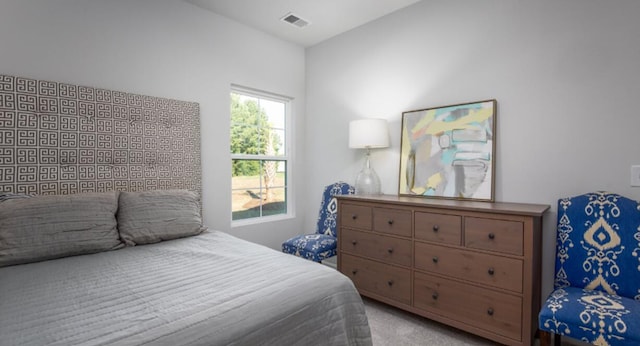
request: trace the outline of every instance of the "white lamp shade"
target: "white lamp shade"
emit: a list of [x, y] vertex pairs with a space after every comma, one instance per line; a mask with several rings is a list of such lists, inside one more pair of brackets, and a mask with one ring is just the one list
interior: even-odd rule
[[384, 148], [389, 146], [389, 138], [387, 120], [383, 119], [375, 119], [363, 119], [351, 121], [349, 124], [349, 148]]

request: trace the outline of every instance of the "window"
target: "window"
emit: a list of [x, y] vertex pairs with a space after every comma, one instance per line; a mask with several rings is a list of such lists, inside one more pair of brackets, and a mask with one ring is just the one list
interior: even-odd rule
[[248, 89], [233, 87], [231, 93], [231, 108], [230, 145], [232, 165], [232, 221], [243, 220], [289, 214], [288, 183], [290, 173], [288, 125], [290, 102], [288, 98]]

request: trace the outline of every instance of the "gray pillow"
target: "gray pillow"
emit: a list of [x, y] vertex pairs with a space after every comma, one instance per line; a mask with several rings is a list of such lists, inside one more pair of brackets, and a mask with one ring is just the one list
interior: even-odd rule
[[178, 238], [200, 234], [206, 229], [202, 224], [199, 201], [196, 193], [186, 190], [155, 190], [142, 192], [121, 192], [119, 199], [119, 208], [117, 216], [119, 233], [122, 240], [128, 245], [148, 244]]
[[117, 192], [107, 192], [105, 193], [90, 193], [66, 195], [44, 195], [27, 198], [16, 198], [4, 200], [0, 205], [0, 267], [10, 265], [40, 261], [67, 256], [85, 254], [116, 249], [123, 246], [118, 235], [115, 214], [117, 210]]
[[7, 200], [25, 198], [30, 198], [34, 196], [32, 195], [31, 195], [15, 193], [2, 192], [1, 194], [0, 192], [0, 202], [3, 202]]

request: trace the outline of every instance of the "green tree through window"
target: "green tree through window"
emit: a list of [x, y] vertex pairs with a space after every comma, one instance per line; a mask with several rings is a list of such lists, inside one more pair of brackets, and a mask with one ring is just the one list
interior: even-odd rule
[[286, 107], [288, 101], [272, 99], [239, 92], [231, 92], [231, 127], [230, 146], [232, 157], [232, 204], [233, 220], [245, 219], [287, 213], [286, 193], [287, 161], [285, 142]]

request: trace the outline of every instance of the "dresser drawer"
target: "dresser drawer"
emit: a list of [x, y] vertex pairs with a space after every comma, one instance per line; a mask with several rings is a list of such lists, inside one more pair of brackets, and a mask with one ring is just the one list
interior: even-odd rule
[[448, 215], [423, 212], [415, 212], [415, 238], [435, 242], [456, 245], [460, 245], [461, 241], [462, 217], [457, 215]]
[[340, 216], [341, 227], [347, 227], [358, 228], [367, 230], [371, 230], [372, 224], [372, 208], [367, 206], [356, 205], [352, 204], [344, 203], [341, 205]]
[[401, 239], [373, 234], [371, 233], [342, 228], [339, 242], [341, 250], [356, 255], [378, 259], [386, 263], [395, 264], [406, 266], [411, 266], [412, 262], [412, 250], [411, 241], [407, 239]]
[[412, 235], [411, 226], [412, 219], [411, 218], [411, 210], [394, 209], [388, 208], [373, 208], [373, 229], [378, 232], [393, 234], [410, 237]]
[[409, 270], [388, 265], [373, 261], [360, 258], [343, 253], [341, 257], [341, 272], [350, 278], [359, 290], [377, 294], [397, 301], [406, 304], [411, 304], [410, 296], [411, 276]]
[[523, 255], [523, 222], [491, 219], [472, 217], [465, 217], [465, 247], [487, 250], [517, 255]]
[[414, 307], [448, 317], [518, 341], [522, 340], [522, 298], [489, 290], [417, 272], [415, 276], [414, 289]]
[[509, 258], [460, 249], [446, 247], [417, 242], [415, 244], [415, 261], [414, 265], [416, 269], [424, 270], [439, 274], [493, 286], [516, 292], [522, 292], [523, 270], [522, 260]]

